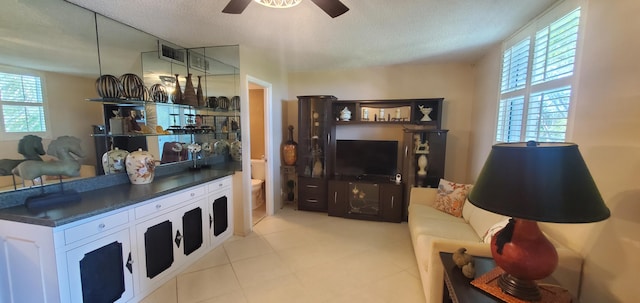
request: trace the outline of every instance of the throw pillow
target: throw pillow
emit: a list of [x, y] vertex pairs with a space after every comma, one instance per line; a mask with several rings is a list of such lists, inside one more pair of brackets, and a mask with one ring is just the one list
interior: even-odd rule
[[485, 234], [484, 233], [483, 242], [486, 243], [490, 243], [492, 238], [496, 233], [504, 228], [509, 222], [510, 218], [505, 218], [505, 219], [498, 222], [489, 228]]
[[457, 217], [461, 217], [463, 206], [472, 185], [468, 184], [461, 184], [445, 180], [446, 179], [440, 179], [436, 199], [434, 205], [436, 209], [447, 213]]

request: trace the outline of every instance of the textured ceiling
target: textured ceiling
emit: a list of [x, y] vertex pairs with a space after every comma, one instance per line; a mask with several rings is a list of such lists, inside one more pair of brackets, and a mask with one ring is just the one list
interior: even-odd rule
[[233, 15], [220, 13], [229, 0], [118, 0], [106, 1], [84, 0], [67, 0], [187, 48], [220, 45], [241, 45], [253, 48], [282, 63], [288, 71], [299, 71], [374, 66], [415, 62], [449, 61], [454, 60], [472, 62], [480, 57], [488, 47], [504, 39], [551, 5], [556, 0], [415, 0], [411, 1], [367, 0], [341, 0], [351, 10], [333, 20], [311, 2], [305, 0], [298, 6], [288, 9], [270, 9], [252, 1], [242, 15]]

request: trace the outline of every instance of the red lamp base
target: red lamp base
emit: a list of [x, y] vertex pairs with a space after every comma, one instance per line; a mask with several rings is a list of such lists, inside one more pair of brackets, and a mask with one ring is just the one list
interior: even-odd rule
[[512, 219], [506, 227], [494, 235], [491, 242], [492, 255], [497, 265], [505, 271], [498, 281], [498, 285], [504, 292], [521, 299], [529, 301], [538, 301], [542, 297], [535, 281], [544, 278], [552, 274], [558, 264], [558, 256], [555, 248], [538, 227], [537, 222], [523, 219]]

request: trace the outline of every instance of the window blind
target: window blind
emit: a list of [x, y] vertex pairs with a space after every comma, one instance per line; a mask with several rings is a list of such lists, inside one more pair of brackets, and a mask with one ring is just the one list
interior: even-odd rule
[[577, 49], [580, 18], [580, 7], [549, 23], [528, 27], [525, 31], [524, 38], [503, 51], [503, 57], [501, 79], [501, 96], [499, 101], [496, 134], [496, 142], [513, 142], [533, 140], [544, 142], [565, 141], [572, 93], [572, 87]]
[[46, 128], [43, 96], [41, 78], [37, 76], [0, 72], [0, 106], [2, 110], [2, 130], [6, 133], [41, 132], [45, 132]]

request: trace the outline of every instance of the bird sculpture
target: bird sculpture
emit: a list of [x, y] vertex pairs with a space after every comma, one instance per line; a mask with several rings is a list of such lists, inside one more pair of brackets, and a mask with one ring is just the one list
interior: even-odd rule
[[466, 253], [466, 248], [460, 248], [455, 252], [453, 253], [452, 257], [455, 264], [460, 268], [472, 261], [472, 256]]
[[462, 272], [464, 276], [470, 279], [474, 278], [475, 276], [475, 271], [474, 262], [472, 261], [463, 266], [462, 268]]

